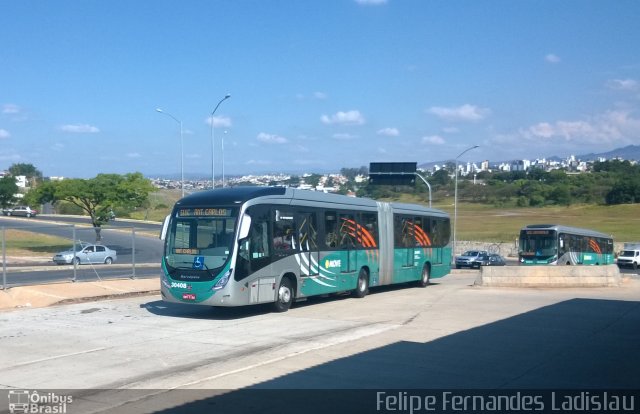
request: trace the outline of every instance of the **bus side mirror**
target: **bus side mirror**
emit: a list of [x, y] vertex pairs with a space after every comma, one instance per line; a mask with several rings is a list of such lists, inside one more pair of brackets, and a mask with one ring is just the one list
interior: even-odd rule
[[165, 240], [168, 229], [169, 219], [170, 221], [170, 215], [167, 215], [164, 220], [160, 235], [159, 236], [160, 240]]
[[248, 237], [249, 235], [249, 231], [251, 224], [251, 218], [248, 214], [243, 214], [241, 223], [240, 225], [238, 241]]
[[560, 244], [560, 247], [563, 248], [564, 246], [564, 240], [562, 239], [559, 240]]

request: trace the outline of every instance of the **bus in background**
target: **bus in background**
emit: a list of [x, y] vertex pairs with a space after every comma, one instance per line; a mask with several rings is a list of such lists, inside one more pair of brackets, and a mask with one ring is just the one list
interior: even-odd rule
[[521, 229], [519, 239], [519, 263], [525, 265], [606, 265], [614, 263], [614, 251], [613, 240], [611, 236], [593, 230], [550, 224], [538, 224], [527, 226]]
[[431, 278], [439, 278], [451, 272], [450, 217], [444, 212], [414, 204], [392, 203], [282, 187], [237, 187], [211, 190], [192, 194], [178, 201], [164, 223], [161, 238], [165, 240], [162, 260], [161, 291], [164, 301], [219, 306], [237, 306], [272, 302], [277, 311], [286, 311], [295, 300], [312, 296], [350, 291], [355, 297], [365, 297], [370, 287], [410, 282], [427, 287]]

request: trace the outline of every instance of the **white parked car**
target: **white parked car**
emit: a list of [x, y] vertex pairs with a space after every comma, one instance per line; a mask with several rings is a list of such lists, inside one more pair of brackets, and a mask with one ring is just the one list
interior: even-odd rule
[[116, 251], [100, 244], [90, 244], [81, 242], [76, 244], [74, 253], [74, 248], [58, 253], [53, 256], [53, 262], [60, 265], [65, 264], [73, 264], [74, 262], [77, 264], [111, 264], [116, 261], [117, 257]]

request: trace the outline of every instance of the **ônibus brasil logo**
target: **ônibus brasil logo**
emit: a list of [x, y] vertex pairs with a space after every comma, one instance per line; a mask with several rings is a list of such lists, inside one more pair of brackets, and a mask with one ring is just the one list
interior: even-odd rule
[[10, 390], [8, 395], [9, 409], [11, 414], [23, 413], [26, 414], [40, 413], [45, 414], [65, 414], [69, 405], [73, 402], [73, 397], [69, 395], [63, 395], [52, 392], [43, 392], [24, 390]]

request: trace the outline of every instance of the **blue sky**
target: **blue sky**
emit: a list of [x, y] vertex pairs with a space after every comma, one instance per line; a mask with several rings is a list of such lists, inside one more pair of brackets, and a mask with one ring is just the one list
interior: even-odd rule
[[0, 171], [15, 163], [31, 163], [47, 176], [92, 177], [99, 173], [179, 174], [181, 155], [179, 122], [156, 111], [159, 107], [183, 123], [184, 173], [211, 176], [211, 111], [227, 93], [232, 97], [220, 104], [213, 119], [217, 178], [221, 175], [223, 139], [226, 175], [269, 171], [326, 172], [383, 161], [416, 161], [420, 163], [452, 159], [471, 145], [481, 145], [463, 156], [460, 161], [496, 161], [606, 151], [640, 141], [640, 1], [539, 0], [308, 0], [62, 1], [0, 0]]

